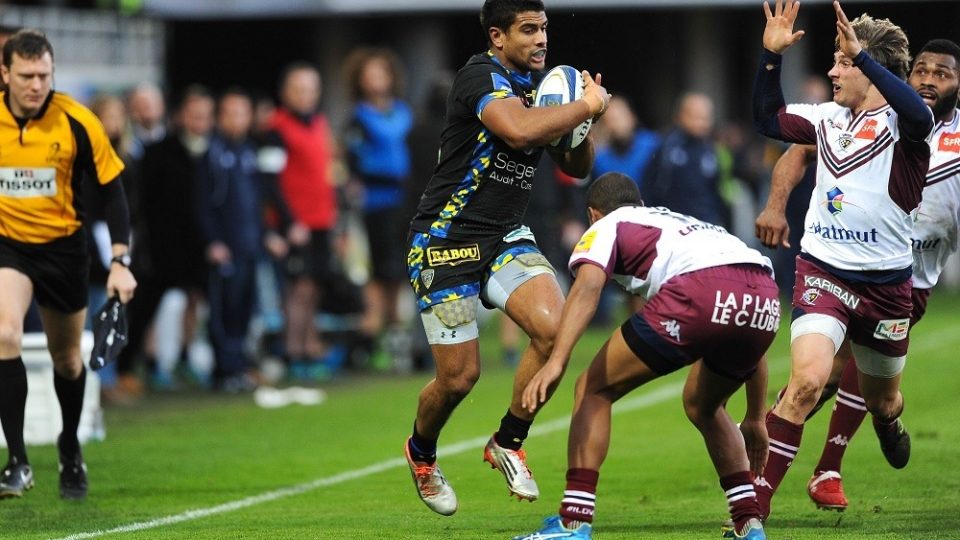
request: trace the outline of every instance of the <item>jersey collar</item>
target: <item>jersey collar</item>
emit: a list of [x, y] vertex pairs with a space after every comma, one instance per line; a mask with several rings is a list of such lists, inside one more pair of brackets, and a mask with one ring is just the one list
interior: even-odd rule
[[8, 111], [20, 127], [22, 128], [31, 120], [39, 119], [44, 116], [53, 98], [55, 91], [51, 90], [46, 99], [39, 109], [36, 115], [31, 118], [21, 118], [16, 116], [12, 111], [9, 100], [9, 91], [3, 92], [3, 102]]
[[533, 88], [533, 83], [532, 72], [528, 72], [524, 74], [506, 68], [500, 61], [489, 49], [486, 53], [493, 63], [494, 63], [505, 71], [512, 82], [526, 88]]

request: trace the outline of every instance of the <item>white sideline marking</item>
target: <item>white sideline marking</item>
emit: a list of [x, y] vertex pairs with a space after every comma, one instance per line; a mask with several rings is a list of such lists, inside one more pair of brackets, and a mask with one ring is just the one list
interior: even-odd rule
[[[392, 469], [406, 466], [406, 458], [395, 458], [379, 462], [366, 467], [345, 472], [285, 488], [275, 490], [210, 507], [188, 510], [181, 513], [145, 521], [137, 522], [108, 529], [73, 534], [55, 540], [83, 540], [113, 534], [136, 532], [198, 519], [230, 512], [308, 492], [324, 487], [330, 486], [365, 477]], [[628, 398], [614, 404], [614, 413], [625, 412], [645, 408], [679, 396], [683, 383], [675, 383], [632, 398]], [[437, 455], [452, 456], [483, 447], [490, 440], [488, 435], [440, 447]], [[570, 415], [534, 425], [530, 433], [531, 437], [552, 433], [569, 427]]]
[[[190, 510], [177, 514], [102, 530], [74, 534], [55, 540], [81, 540], [119, 533], [136, 532], [184, 522], [233, 511], [312, 491], [321, 488], [368, 476], [406, 465], [406, 458], [393, 458], [361, 468], [289, 487], [206, 508]], [[679, 396], [684, 385], [680, 382], [661, 387], [614, 404], [613, 414], [646, 408]], [[490, 436], [482, 436], [438, 448], [438, 455], [451, 456], [482, 447], [488, 442]], [[911, 350], [917, 352], [941, 346], [946, 342], [956, 340], [953, 330], [945, 330], [924, 336]], [[529, 436], [544, 435], [567, 428], [571, 417], [567, 416], [534, 425]], [[778, 364], [778, 369], [770, 369], [771, 373], [781, 371], [782, 358], [772, 359], [769, 362]]]

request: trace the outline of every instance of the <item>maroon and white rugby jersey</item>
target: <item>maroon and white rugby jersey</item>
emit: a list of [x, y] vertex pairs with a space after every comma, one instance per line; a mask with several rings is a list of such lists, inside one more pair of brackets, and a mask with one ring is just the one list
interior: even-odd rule
[[960, 224], [960, 111], [955, 111], [952, 120], [937, 124], [930, 144], [932, 152], [921, 204], [917, 216], [912, 237], [912, 245], [914, 258], [913, 269], [914, 288], [931, 289], [936, 283], [947, 259], [958, 247], [958, 228]]
[[587, 263], [602, 267], [607, 275], [632, 294], [650, 299], [666, 281], [678, 275], [701, 269], [732, 264], [749, 263], [764, 266], [772, 272], [771, 261], [719, 226], [697, 220], [689, 216], [672, 212], [662, 207], [627, 206], [617, 209], [596, 222], [584, 233], [569, 259], [569, 269], [575, 276], [578, 265]]
[[783, 132], [795, 140], [816, 144], [818, 158], [816, 183], [805, 219], [805, 231], [801, 241], [802, 250], [838, 269], [858, 271], [896, 270], [910, 267], [913, 261], [911, 238], [916, 209], [920, 201], [924, 178], [928, 170], [930, 154], [927, 142], [915, 143], [901, 137], [895, 111], [888, 105], [854, 115], [849, 108], [830, 102], [817, 105], [788, 105], [780, 120]]

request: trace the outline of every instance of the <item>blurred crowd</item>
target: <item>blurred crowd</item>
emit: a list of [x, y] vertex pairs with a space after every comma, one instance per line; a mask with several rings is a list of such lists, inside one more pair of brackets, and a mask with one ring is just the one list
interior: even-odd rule
[[[323, 78], [315, 66], [304, 62], [287, 66], [277, 84], [276, 99], [235, 86], [215, 92], [196, 84], [171, 97], [153, 83], [142, 83], [122, 95], [98, 94], [90, 103], [127, 167], [122, 175], [133, 221], [132, 268], [140, 286], [128, 307], [129, 341], [119, 360], [100, 373], [105, 403], [134, 403], [146, 390], [172, 391], [193, 386], [238, 393], [279, 381], [325, 381], [348, 372], [392, 371], [407, 372], [431, 368], [432, 362], [407, 281], [404, 250], [408, 225], [435, 164], [452, 73], [438, 73], [424, 101], [415, 106], [404, 100], [404, 68], [389, 49], [361, 47], [346, 57], [342, 72]], [[628, 95], [613, 88], [614, 100], [591, 134], [597, 147], [594, 175], [620, 170], [637, 181], [647, 205], [660, 205], [721, 225], [754, 246], [753, 221], [763, 200], [772, 165], [782, 151], [738, 123], [716, 123], [710, 96], [692, 91], [678, 98], [671, 126], [646, 127]], [[581, 199], [587, 180], [565, 177], [547, 158], [538, 169], [527, 221], [563, 281], [567, 257], [587, 226]], [[110, 243], [100, 203], [91, 196], [86, 203], [93, 263], [90, 275], [90, 313], [104, 303]], [[344, 84], [352, 106], [343, 125], [331, 125], [320, 108], [324, 84]], [[514, 364], [523, 348], [517, 328], [502, 317], [503, 362]], [[613, 289], [606, 293], [594, 324], [607, 325], [626, 300]], [[825, 80], [811, 78], [805, 99], [818, 102], [828, 99]], [[777, 274], [788, 280], [792, 274], [793, 254], [779, 250]], [[27, 331], [39, 329], [37, 320], [28, 318]], [[798, 192], [799, 209], [806, 205]]]

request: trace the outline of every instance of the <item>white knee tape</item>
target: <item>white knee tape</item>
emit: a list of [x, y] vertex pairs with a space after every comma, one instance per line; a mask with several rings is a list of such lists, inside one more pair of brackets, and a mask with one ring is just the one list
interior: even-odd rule
[[860, 372], [878, 378], [891, 378], [895, 377], [901, 373], [905, 366], [906, 356], [896, 357], [890, 357], [867, 347], [851, 343], [854, 354], [857, 367]]
[[834, 355], [838, 351], [844, 340], [846, 332], [846, 326], [834, 317], [822, 314], [806, 314], [794, 320], [791, 325], [791, 342], [804, 335], [813, 334], [820, 334], [825, 336], [832, 340], [834, 345]]

